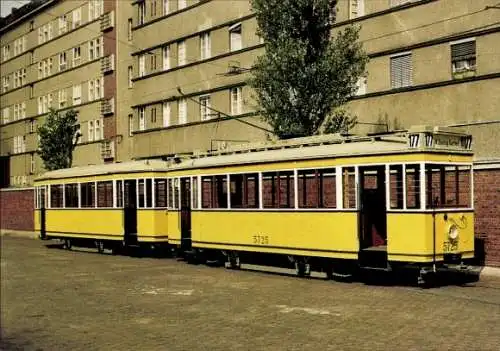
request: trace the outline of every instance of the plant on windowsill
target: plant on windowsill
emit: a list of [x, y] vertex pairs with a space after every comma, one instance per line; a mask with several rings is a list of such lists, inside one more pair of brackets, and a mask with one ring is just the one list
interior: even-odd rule
[[476, 71], [475, 68], [469, 68], [467, 69], [457, 70], [452, 73], [453, 79], [460, 79], [472, 77], [476, 75]]

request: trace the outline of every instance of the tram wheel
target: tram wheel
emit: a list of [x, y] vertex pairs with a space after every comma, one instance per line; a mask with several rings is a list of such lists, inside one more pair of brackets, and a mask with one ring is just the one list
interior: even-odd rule
[[97, 243], [96, 244], [98, 252], [102, 254], [103, 252], [104, 254], [105, 244], [104, 246], [104, 241], [100, 240], [99, 240], [95, 242]]
[[64, 239], [64, 248], [68, 250], [71, 250], [72, 246], [72, 244], [71, 239]]

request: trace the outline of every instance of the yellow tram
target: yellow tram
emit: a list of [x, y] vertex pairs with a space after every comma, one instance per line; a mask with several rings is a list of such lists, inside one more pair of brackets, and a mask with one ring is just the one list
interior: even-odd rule
[[295, 266], [299, 275], [308, 275], [312, 269], [326, 271], [329, 276], [350, 274], [356, 268], [388, 270], [411, 266], [419, 269], [421, 275], [474, 256], [473, 174], [471, 136], [452, 129], [422, 126], [412, 128], [407, 132], [372, 136], [344, 137], [337, 134], [242, 146], [168, 162], [155, 160], [76, 168], [49, 172], [36, 180], [37, 199], [35, 221], [42, 237], [64, 239], [69, 246], [73, 240], [91, 240], [100, 248], [133, 245], [170, 245], [200, 262], [225, 257], [229, 266], [238, 267], [245, 258], [263, 254], [285, 258]]

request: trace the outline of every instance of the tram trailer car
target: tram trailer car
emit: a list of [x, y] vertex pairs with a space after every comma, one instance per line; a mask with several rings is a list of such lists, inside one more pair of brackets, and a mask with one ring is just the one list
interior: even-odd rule
[[[389, 271], [410, 268], [418, 269], [420, 282], [424, 282], [427, 275], [446, 268], [465, 271], [463, 261], [474, 257], [473, 169], [472, 165], [471, 136], [452, 129], [419, 126], [406, 132], [368, 137], [318, 136], [243, 147], [197, 156], [174, 163], [155, 163], [155, 168], [147, 172], [141, 169], [135, 176], [138, 210], [150, 206], [151, 217], [143, 217], [151, 224], [137, 225], [137, 238], [168, 237], [168, 244], [197, 261], [205, 261], [224, 256], [229, 267], [238, 268], [242, 258], [266, 254], [285, 258], [294, 265], [299, 276], [307, 275], [313, 270], [325, 271], [329, 277], [350, 275], [358, 269]], [[37, 192], [48, 192], [49, 205], [46, 210], [45, 237], [61, 238], [63, 233], [75, 231], [70, 218], [54, 214], [65, 210], [52, 208], [52, 188], [63, 182], [54, 179], [50, 172], [37, 182]], [[127, 212], [122, 203], [113, 197], [113, 206], [117, 207], [115, 220], [107, 228], [92, 229], [96, 222], [91, 214], [79, 223], [80, 231], [98, 241], [105, 237], [91, 234], [112, 231], [112, 239], [121, 240], [127, 236]], [[114, 196], [120, 192], [119, 181], [126, 173], [120, 174], [110, 168], [106, 175], [95, 176], [91, 180], [97, 182], [99, 177], [112, 178]], [[77, 181], [71, 176], [64, 181], [73, 184]], [[156, 205], [159, 198], [166, 208]], [[149, 203], [141, 197], [155, 199]], [[130, 166], [122, 164], [123, 170]], [[160, 188], [159, 182], [167, 185]]]

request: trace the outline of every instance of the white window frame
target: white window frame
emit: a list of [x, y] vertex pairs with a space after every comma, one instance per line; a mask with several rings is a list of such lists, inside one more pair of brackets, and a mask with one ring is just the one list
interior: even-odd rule
[[139, 124], [139, 130], [142, 131], [146, 129], [145, 114], [145, 107], [140, 107], [138, 108]]
[[211, 104], [211, 100], [210, 95], [206, 94], [199, 97], [200, 113], [200, 119], [201, 121], [205, 121], [210, 119]]
[[[405, 51], [407, 52], [403, 52], [395, 54], [390, 56], [390, 65], [389, 69], [390, 79], [390, 83], [391, 89], [397, 89], [412, 86], [413, 84], [413, 56], [411, 51]], [[400, 73], [400, 75], [407, 74], [409, 74], [409, 80], [408, 84], [403, 84], [403, 82], [402, 81], [393, 85], [392, 81], [397, 79], [393, 76], [392, 66], [393, 64], [393, 60], [400, 58], [405, 56], [409, 56], [410, 62], [410, 68], [409, 72], [404, 72], [403, 69]]]
[[78, 8], [73, 10], [72, 13], [72, 29], [74, 29], [78, 27], [82, 24], [81, 15], [81, 7]]
[[178, 124], [186, 124], [187, 122], [187, 102], [185, 98], [183, 98], [178, 100]]
[[72, 50], [73, 57], [72, 58], [73, 62], [73, 66], [76, 66], [80, 64], [81, 60], [81, 47], [79, 46], [75, 47]]
[[186, 64], [186, 41], [184, 40], [182, 40], [177, 42], [178, 66], [181, 66]]
[[241, 22], [240, 22], [230, 26], [228, 30], [229, 32], [229, 36], [230, 52], [241, 50], [243, 48], [242, 41], [242, 26]]
[[171, 57], [170, 46], [168, 45], [162, 47], [162, 60], [163, 70], [167, 70], [171, 68]]
[[162, 1], [163, 5], [162, 7], [163, 13], [163, 15], [166, 15], [170, 13], [170, 4], [169, 0], [164, 0]]
[[88, 83], [88, 101], [93, 101], [95, 99], [95, 95], [94, 93], [95, 91], [94, 80], [89, 80]]
[[59, 26], [58, 31], [59, 35], [60, 35], [64, 34], [67, 30], [67, 21], [66, 14], [64, 14], [58, 17], [59, 21]]
[[127, 72], [128, 74], [128, 88], [132, 88], [133, 86], [133, 68], [132, 66], [128, 66]]
[[200, 59], [202, 60], [207, 59], [211, 57], [211, 41], [210, 32], [207, 32], [200, 34]]
[[[242, 113], [242, 87], [234, 87], [230, 89], [230, 103], [231, 115], [238, 115]], [[234, 98], [236, 95], [236, 101]]]
[[145, 55], [139, 55], [139, 77], [143, 77], [145, 74]]
[[6, 107], [2, 109], [2, 123], [4, 124], [9, 123], [10, 117], [10, 107]]
[[133, 114], [129, 114], [128, 117], [128, 123], [129, 133], [129, 137], [131, 137], [133, 136], [134, 128], [134, 123]]
[[79, 105], [82, 103], [81, 94], [81, 84], [77, 84], [79, 85], [74, 85], [72, 89], [73, 94], [72, 96], [72, 100], [74, 107], [75, 105]]
[[59, 108], [63, 108], [67, 106], [67, 96], [66, 89], [63, 88], [58, 91], [58, 104]]
[[102, 140], [103, 138], [104, 133], [103, 130], [103, 119], [96, 119], [94, 122], [94, 139], [95, 141]]
[[168, 102], [163, 102], [162, 107], [162, 113], [163, 127], [169, 127], [171, 124], [171, 103], [167, 101]]
[[145, 23], [146, 11], [146, 6], [145, 1], [143, 1], [138, 3], [138, 25], [141, 25]]
[[187, 3], [186, 0], [178, 0], [178, 10], [181, 10], [187, 7]]
[[69, 68], [67, 64], [67, 56], [66, 52], [63, 52], [59, 53], [59, 71], [63, 71]]
[[94, 122], [95, 121], [91, 120], [87, 122], [88, 131], [87, 132], [87, 141], [90, 142], [94, 141]]

